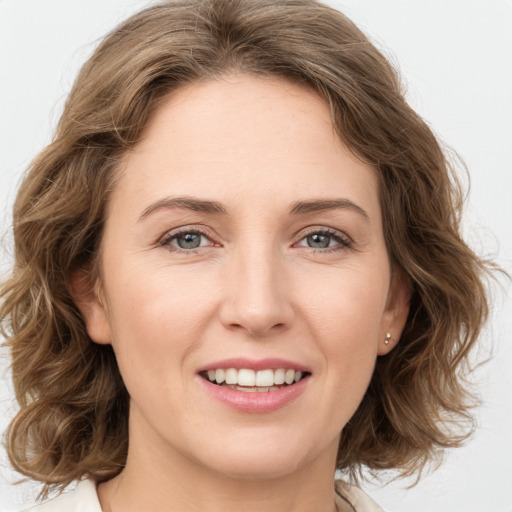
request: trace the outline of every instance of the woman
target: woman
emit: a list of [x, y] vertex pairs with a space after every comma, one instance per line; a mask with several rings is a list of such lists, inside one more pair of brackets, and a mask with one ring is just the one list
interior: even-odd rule
[[16, 261], [12, 278], [5, 284], [2, 314], [12, 352], [15, 387], [21, 408], [7, 433], [11, 460], [16, 469], [46, 484], [46, 490], [86, 478], [76, 488], [37, 510], [193, 510], [380, 510], [358, 488], [341, 482], [333, 489], [335, 468], [354, 478], [363, 465], [375, 470], [395, 469], [405, 476], [416, 472], [442, 448], [459, 445], [466, 435], [448, 428], [455, 420], [468, 421], [469, 398], [460, 374], [487, 313], [482, 279], [486, 267], [462, 241], [459, 232], [460, 191], [452, 181], [450, 166], [429, 128], [405, 103], [394, 71], [363, 34], [340, 13], [311, 1], [208, 1], [167, 2], [139, 13], [108, 36], [82, 70], [69, 97], [53, 143], [34, 162], [18, 194], [14, 214]]

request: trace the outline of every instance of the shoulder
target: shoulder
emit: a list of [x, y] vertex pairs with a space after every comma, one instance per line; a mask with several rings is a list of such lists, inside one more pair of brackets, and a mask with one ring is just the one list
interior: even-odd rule
[[42, 504], [34, 506], [23, 512], [101, 512], [101, 508], [98, 500], [95, 481], [89, 480], [83, 480], [77, 484], [76, 488], [68, 492], [66, 492]]
[[340, 480], [336, 480], [336, 491], [339, 496], [351, 505], [355, 512], [384, 512], [384, 510], [378, 505], [366, 494], [358, 487], [349, 484]]

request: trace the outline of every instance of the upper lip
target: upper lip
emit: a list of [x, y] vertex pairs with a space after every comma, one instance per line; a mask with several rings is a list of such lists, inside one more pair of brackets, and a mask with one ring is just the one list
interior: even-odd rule
[[259, 370], [271, 369], [275, 370], [280, 369], [292, 369], [298, 371], [307, 372], [311, 373], [311, 370], [305, 365], [290, 360], [279, 358], [249, 359], [248, 358], [241, 357], [237, 358], [232, 358], [215, 361], [204, 366], [199, 369], [198, 372], [202, 372], [210, 370], [234, 368], [237, 369], [251, 369], [256, 371]]

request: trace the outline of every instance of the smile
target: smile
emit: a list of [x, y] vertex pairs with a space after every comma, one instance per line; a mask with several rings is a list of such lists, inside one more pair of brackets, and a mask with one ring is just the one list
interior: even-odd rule
[[277, 369], [264, 369], [256, 371], [252, 369], [242, 368], [238, 369], [234, 368], [217, 368], [199, 373], [202, 377], [212, 383], [225, 387], [239, 391], [248, 392], [270, 392], [277, 391], [298, 382], [307, 376], [308, 372], [298, 370], [281, 368]]

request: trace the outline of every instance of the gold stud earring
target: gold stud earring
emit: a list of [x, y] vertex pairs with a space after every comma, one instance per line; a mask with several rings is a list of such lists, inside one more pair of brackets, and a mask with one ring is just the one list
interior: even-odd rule
[[391, 333], [387, 332], [386, 335], [384, 342], [385, 345], [389, 345], [391, 338]]

